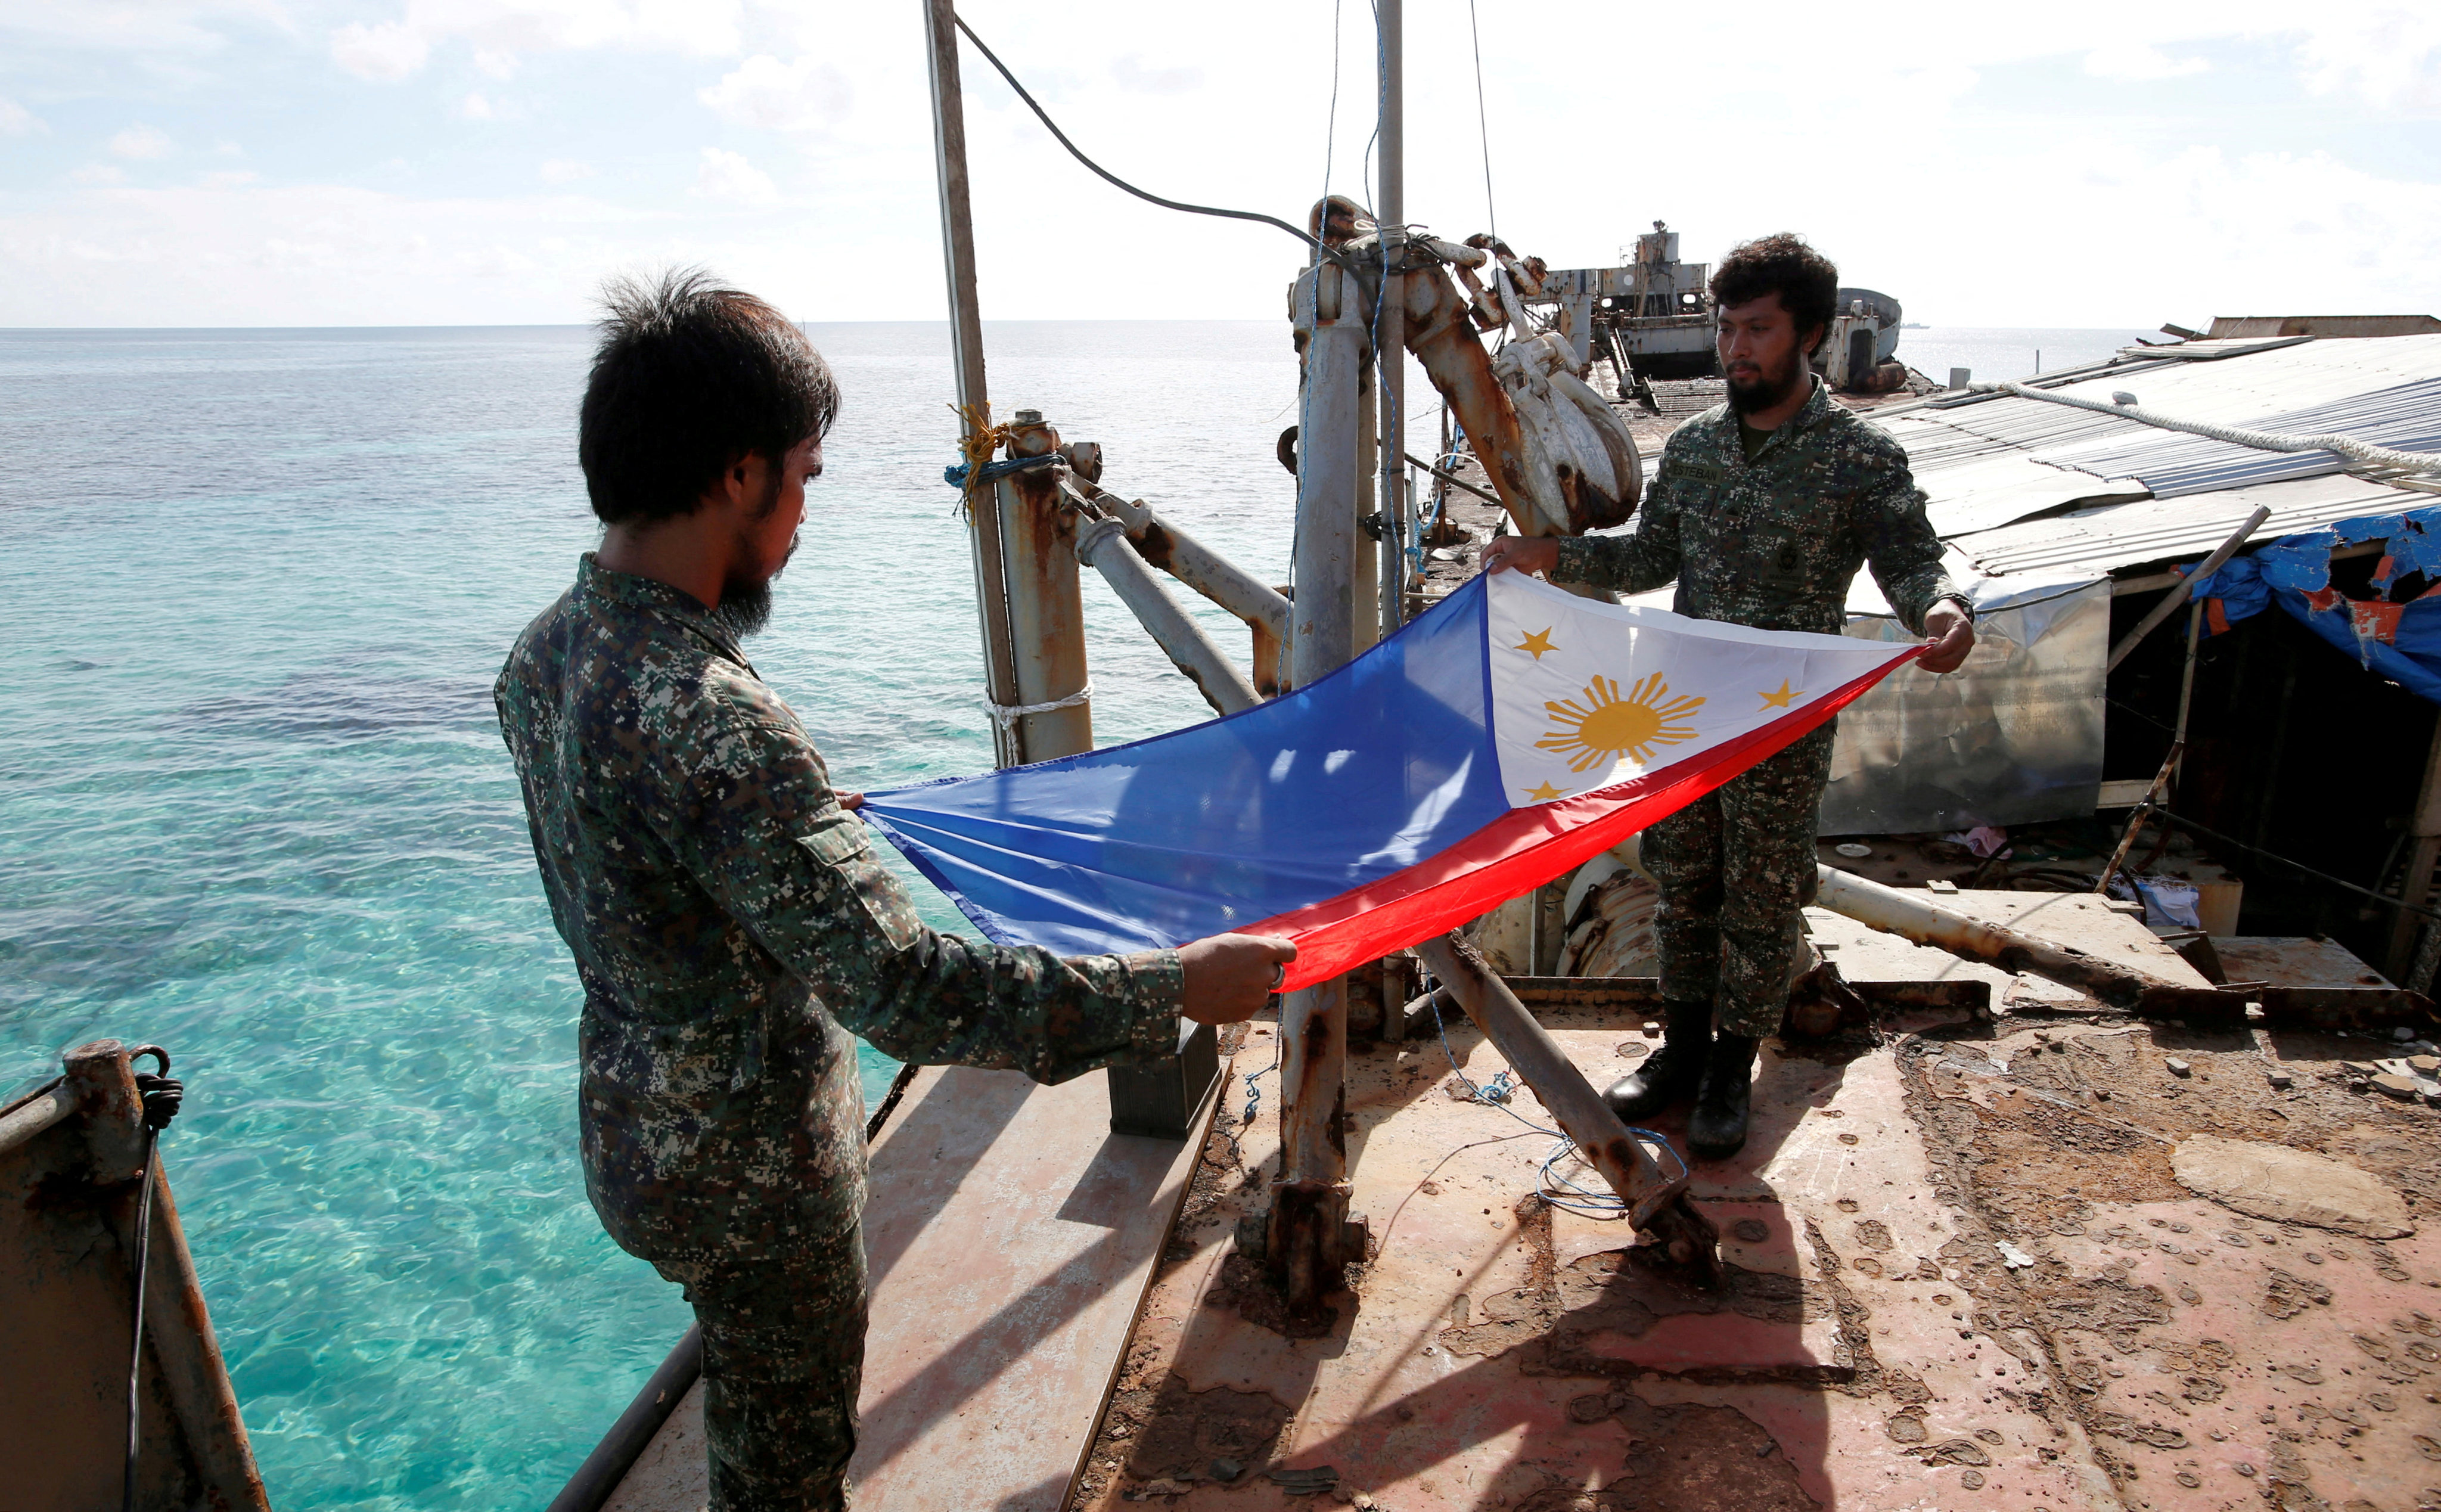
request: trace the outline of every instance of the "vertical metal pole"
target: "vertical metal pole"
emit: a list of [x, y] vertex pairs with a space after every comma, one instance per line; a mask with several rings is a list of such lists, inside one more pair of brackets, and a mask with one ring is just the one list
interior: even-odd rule
[[1297, 282], [1294, 309], [1305, 349], [1298, 464], [1298, 513], [1289, 654], [1291, 685], [1301, 688], [1345, 663], [1352, 654], [1351, 603], [1359, 501], [1365, 491], [1360, 460], [1363, 382], [1367, 319], [1364, 289], [1333, 264], [1326, 262], [1309, 268]]
[[1378, 441], [1380, 515], [1383, 525], [1377, 586], [1381, 634], [1392, 633], [1403, 620], [1406, 514], [1403, 405], [1405, 368], [1404, 315], [1404, 275], [1393, 271], [1403, 259], [1403, 122], [1402, 0], [1376, 0], [1382, 81], [1379, 135], [1379, 194], [1376, 208], [1383, 261], [1379, 322], [1375, 336], [1380, 401]]
[[[1002, 478], [995, 487], [1005, 557], [1008, 621], [1019, 706], [1062, 703], [1084, 693], [1089, 680], [1082, 611], [1076, 515], [1065, 507], [1054, 471], [1044, 466]], [[1090, 704], [1080, 701], [1022, 716], [1016, 722], [1025, 761], [1034, 762], [1087, 752], [1094, 748]], [[1017, 410], [1008, 447], [1011, 458], [1047, 455], [1059, 445], [1059, 435], [1033, 409]]]
[[[1298, 282], [1291, 309], [1304, 347], [1296, 564], [1290, 656], [1292, 686], [1304, 687], [1344, 664], [1395, 620], [1400, 534], [1388, 530], [1378, 554], [1360, 555], [1357, 524], [1367, 494], [1366, 475], [1378, 465], [1384, 519], [1394, 520], [1404, 447], [1395, 373], [1404, 354], [1397, 290], [1386, 283], [1379, 307], [1334, 264], [1317, 261]], [[1288, 996], [1282, 1000], [1282, 1169], [1265, 1232], [1266, 1255], [1293, 1312], [1308, 1313], [1339, 1286], [1344, 1266], [1366, 1258], [1364, 1218], [1348, 1213], [1344, 1089], [1348, 1013], [1347, 981], [1341, 978]], [[1384, 70], [1381, 132], [1382, 202], [1377, 210], [1389, 247], [1401, 211], [1397, 105], [1399, 0], [1379, 0], [1381, 63]], [[1379, 416], [1366, 405], [1366, 363], [1377, 356], [1382, 375]]]
[[[1358, 425], [1356, 459], [1350, 500], [1351, 547], [1348, 604], [1350, 657], [1365, 653], [1379, 641], [1381, 631], [1381, 613], [1378, 607], [1383, 575], [1383, 553], [1365, 530], [1364, 521], [1376, 495], [1375, 477], [1389, 457], [1380, 446], [1380, 416], [1377, 402], [1375, 352], [1368, 351], [1360, 367], [1356, 411]], [[1378, 310], [1368, 304], [1363, 317], [1369, 328], [1378, 315]], [[1350, 290], [1362, 289], [1353, 279], [1348, 282]]]
[[[1304, 351], [1298, 473], [1298, 520], [1288, 668], [1291, 686], [1304, 687], [1348, 661], [1355, 643], [1352, 601], [1357, 552], [1359, 502], [1367, 492], [1361, 456], [1368, 307], [1362, 286], [1334, 264], [1320, 261], [1304, 272], [1293, 291], [1292, 313]], [[1282, 1051], [1282, 1165], [1264, 1232], [1266, 1261], [1284, 1286], [1292, 1310], [1310, 1315], [1326, 1294], [1341, 1287], [1344, 1265], [1364, 1258], [1364, 1233], [1347, 1213], [1344, 1098], [1348, 985], [1339, 979], [1284, 996], [1280, 1006]]]
[[[964, 415], [962, 438], [974, 434], [974, 419], [987, 413], [988, 399], [982, 342], [956, 34], [951, 0], [926, 0], [929, 65], [957, 402]], [[1020, 704], [1011, 642], [1000, 520], [989, 490], [971, 495], [970, 541], [981, 615], [987, 694], [995, 705]], [[995, 763], [1005, 767], [1029, 761], [1019, 731], [994, 722]]]

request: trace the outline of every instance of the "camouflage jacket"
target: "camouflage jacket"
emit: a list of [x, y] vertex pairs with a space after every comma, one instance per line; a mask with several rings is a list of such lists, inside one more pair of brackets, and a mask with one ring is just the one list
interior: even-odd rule
[[1921, 635], [1925, 614], [1942, 598], [1966, 599], [1941, 569], [1942, 547], [1926, 517], [1924, 495], [1913, 484], [1904, 449], [1886, 433], [1835, 403], [1817, 376], [1807, 403], [1746, 462], [1737, 415], [1725, 404], [1684, 423], [1669, 438], [1631, 533], [1564, 540], [1552, 578], [1634, 594], [1678, 582], [1673, 607], [1680, 614], [1766, 629], [1841, 634], [1849, 587], [1860, 565], [1870, 563], [1876, 582], [1906, 627]]
[[757, 675], [728, 631], [688, 594], [655, 581], [606, 569], [586, 555], [574, 586], [522, 633], [495, 687], [498, 715], [521, 784], [545, 893], [584, 983], [579, 1117], [588, 1192], [614, 1240], [645, 1259], [754, 1253], [841, 1232], [861, 1210], [865, 1165], [853, 1031], [901, 1061], [1017, 1069], [1050, 1083], [1119, 1060], [1175, 1052], [1183, 976], [1174, 951], [1062, 961], [1045, 950], [973, 944], [923, 927], [902, 888], [875, 858], [862, 822], [838, 805], [823, 761], [790, 710]]

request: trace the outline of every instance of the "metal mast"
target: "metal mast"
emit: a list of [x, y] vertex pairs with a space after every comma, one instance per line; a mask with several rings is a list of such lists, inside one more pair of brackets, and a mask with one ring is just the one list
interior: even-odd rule
[[[962, 414], [963, 441], [976, 436], [989, 416], [982, 340], [954, 10], [950, 0], [926, 0], [928, 55], [957, 401]], [[1007, 707], [1020, 704], [999, 513], [988, 489], [970, 489], [967, 513], [981, 615], [987, 693], [993, 705]], [[1027, 761], [1017, 723], [994, 720], [995, 764], [1004, 767]]]

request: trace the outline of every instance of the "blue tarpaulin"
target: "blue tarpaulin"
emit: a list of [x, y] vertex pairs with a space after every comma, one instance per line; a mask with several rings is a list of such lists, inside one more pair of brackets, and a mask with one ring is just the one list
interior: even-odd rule
[[[2429, 700], [2441, 704], [2441, 509], [2432, 508], [2350, 518], [2318, 530], [2283, 537], [2251, 554], [2234, 558], [2193, 590], [2207, 605], [2207, 621], [2215, 634], [2275, 604], [2366, 667]], [[2383, 540], [2386, 553], [2372, 581], [2384, 597], [2352, 601], [2330, 587], [2330, 553], [2340, 546]], [[2388, 596], [2408, 578], [2419, 575], [2426, 581], [2418, 596], [2401, 601]]]

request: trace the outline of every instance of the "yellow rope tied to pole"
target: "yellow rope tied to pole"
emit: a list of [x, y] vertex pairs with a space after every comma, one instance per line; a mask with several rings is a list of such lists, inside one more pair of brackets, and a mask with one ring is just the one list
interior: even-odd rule
[[1007, 424], [994, 425], [990, 421], [988, 401], [970, 405], [948, 405], [963, 423], [960, 448], [966, 466], [966, 480], [961, 486], [959, 513], [971, 523], [975, 491], [983, 484], [985, 466], [1008, 440], [1014, 427]]

